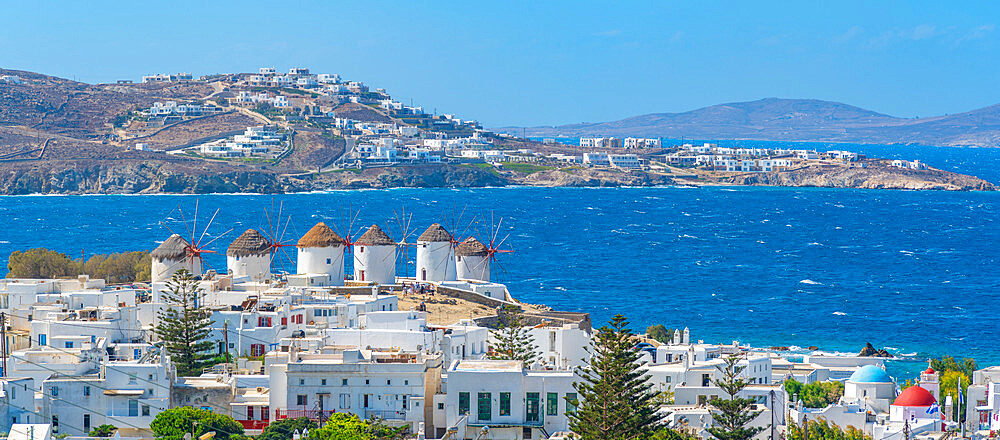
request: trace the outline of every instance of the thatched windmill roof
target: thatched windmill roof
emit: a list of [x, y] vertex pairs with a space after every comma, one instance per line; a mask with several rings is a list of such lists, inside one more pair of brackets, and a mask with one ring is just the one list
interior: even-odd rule
[[319, 222], [308, 231], [297, 243], [297, 247], [302, 248], [320, 248], [342, 246], [345, 244], [345, 240], [337, 234], [323, 222]]
[[489, 251], [485, 245], [473, 237], [469, 237], [462, 242], [456, 247], [455, 254], [457, 256], [484, 256], [489, 255]]
[[373, 246], [396, 245], [389, 235], [384, 232], [378, 225], [372, 225], [359, 239], [355, 241], [354, 245]]
[[188, 256], [189, 242], [178, 234], [173, 234], [155, 249], [150, 254], [153, 259], [164, 260], [179, 261]]
[[418, 237], [417, 241], [430, 242], [452, 242], [452, 236], [443, 226], [438, 223], [434, 223]]
[[235, 240], [232, 242], [227, 251], [227, 256], [242, 257], [253, 255], [259, 256], [269, 254], [270, 252], [270, 245], [268, 240], [259, 232], [253, 229], [248, 229]]

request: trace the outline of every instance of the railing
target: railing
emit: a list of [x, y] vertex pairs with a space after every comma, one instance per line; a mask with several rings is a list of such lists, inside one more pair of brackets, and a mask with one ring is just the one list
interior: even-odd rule
[[317, 420], [330, 417], [331, 415], [335, 413], [335, 410], [302, 409], [301, 409], [275, 409], [275, 419], [277, 420], [289, 418], [295, 418], [306, 417], [313, 420]]
[[405, 420], [406, 414], [406, 410], [379, 410], [365, 409], [365, 419], [377, 418], [385, 420]]
[[247, 430], [262, 430], [269, 425], [269, 420], [236, 420]]

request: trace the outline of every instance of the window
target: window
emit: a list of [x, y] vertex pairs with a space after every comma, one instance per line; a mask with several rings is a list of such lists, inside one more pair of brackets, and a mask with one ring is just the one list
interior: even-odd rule
[[89, 414], [84, 414], [83, 417], [83, 425], [84, 431], [89, 431], [91, 427], [91, 415]]
[[322, 386], [326, 386], [327, 384], [327, 379], [321, 379], [321, 384]]
[[297, 399], [296, 401], [298, 406], [303, 406], [307, 405], [307, 396], [305, 395], [297, 395]]
[[511, 404], [510, 406], [511, 393], [507, 392], [501, 392], [499, 396], [499, 406], [500, 404], [499, 413], [500, 416], [509, 416], [511, 412]]
[[53, 386], [52, 388], [51, 386], [51, 392], [50, 394], [54, 397], [59, 395], [59, 389], [57, 386]]
[[326, 259], [326, 264], [328, 265], [332, 264], [331, 259], [329, 258]]
[[261, 409], [261, 420], [269, 420], [269, 406], [262, 406]]
[[531, 440], [532, 438], [532, 429], [529, 427], [523, 427], [522, 430], [522, 438], [526, 440]]
[[56, 415], [52, 415], [51, 419], [52, 431], [58, 432], [59, 423], [58, 416]]
[[365, 385], [370, 385], [370, 380], [368, 379], [365, 380]]
[[437, 409], [440, 410], [444, 410], [444, 403], [439, 402], [437, 406]]
[[391, 385], [391, 380], [387, 379], [386, 382], [387, 385]]
[[665, 379], [665, 383], [671, 383], [672, 379], [672, 377], [670, 376], [666, 376]]
[[142, 405], [142, 410], [141, 412], [142, 416], [149, 416], [150, 414], [150, 407], [151, 406], [143, 404], [145, 405]]
[[340, 394], [340, 408], [343, 409], [349, 409], [350, 407], [350, 394]]
[[73, 341], [65, 341], [64, 346], [65, 344], [65, 348], [73, 348]]
[[132, 399], [131, 398], [128, 402], [128, 416], [133, 417], [138, 416], [139, 412], [139, 407], [138, 400]]
[[486, 421], [491, 420], [492, 410], [492, 406], [491, 393], [485, 392], [479, 392], [478, 395], [477, 414], [478, 420], [482, 421]]
[[247, 409], [247, 420], [253, 420], [254, 418], [254, 407], [252, 406], [248, 406]]
[[348, 384], [348, 379], [344, 378], [343, 380], [342, 378], [342, 386], [347, 386]]
[[135, 375], [131, 374], [130, 373], [128, 383], [131, 384], [136, 384], [137, 382], [137, 378]]
[[529, 393], [526, 394], [525, 422], [538, 422], [540, 414], [540, 393]]
[[546, 415], [550, 416], [554, 416], [558, 414], [558, 393], [547, 393], [546, 406]]
[[576, 411], [578, 404], [579, 404], [577, 394], [575, 393], [567, 393], [565, 397], [566, 397], [566, 412], [572, 412]]
[[305, 382], [304, 379], [299, 379], [299, 385], [302, 386], [303, 386]]
[[464, 415], [469, 413], [470, 407], [470, 394], [467, 392], [460, 392], [459, 395], [459, 410], [458, 408], [459, 415]]
[[702, 374], [702, 386], [705, 387], [711, 386], [710, 385], [710, 375], [708, 374]]

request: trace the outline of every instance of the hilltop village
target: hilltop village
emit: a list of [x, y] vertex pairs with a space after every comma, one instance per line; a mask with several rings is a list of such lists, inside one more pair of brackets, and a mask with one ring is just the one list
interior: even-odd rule
[[[506, 286], [491, 280], [499, 247], [493, 238], [457, 237], [439, 224], [430, 225], [410, 244], [375, 224], [345, 237], [319, 222], [293, 244], [275, 241], [264, 232], [248, 229], [227, 245], [225, 270], [206, 270], [201, 254], [209, 251], [197, 240], [171, 234], [151, 254], [151, 282], [114, 285], [82, 275], [74, 279], [1, 279], [0, 283], [3, 317], [3, 364], [0, 432], [36, 429], [41, 440], [57, 436], [82, 437], [101, 424], [115, 425], [118, 438], [151, 438], [151, 422], [166, 409], [187, 405], [234, 418], [249, 434], [257, 434], [277, 420], [305, 417], [321, 423], [339, 412], [407, 428], [413, 439], [527, 439], [568, 438], [568, 416], [581, 402], [573, 383], [580, 382], [579, 368], [589, 365], [594, 330], [588, 314], [562, 312], [519, 302]], [[760, 411], [750, 426], [767, 426], [755, 439], [783, 437], [788, 426], [822, 418], [841, 427], [854, 427], [874, 439], [947, 438], [957, 428], [979, 433], [1000, 429], [1000, 366], [975, 370], [963, 406], [942, 393], [943, 372], [929, 368], [916, 377], [889, 377], [883, 356], [788, 355], [738, 344], [714, 344], [694, 339], [686, 327], [657, 340], [647, 335], [635, 337], [638, 362], [652, 388], [670, 398], [658, 403], [657, 417], [676, 430], [704, 438], [714, 423], [712, 399], [724, 394], [718, 385], [726, 359], [736, 355], [746, 387], [740, 393]], [[178, 279], [186, 279], [199, 289], [197, 306], [208, 310], [211, 322], [205, 351], [218, 359], [203, 370], [181, 374], [178, 361], [156, 336], [165, 311], [177, 306]], [[497, 321], [510, 312], [523, 317], [523, 333], [538, 354], [529, 362], [497, 358]], [[804, 394], [789, 393], [789, 384], [842, 388], [840, 395], [817, 404]], [[286, 245], [298, 256], [294, 267], [276, 268]], [[417, 248], [413, 267], [399, 260], [407, 245]]]
[[964, 190], [993, 190], [993, 185], [977, 178], [940, 170], [915, 161], [893, 161], [812, 150], [770, 151], [763, 155], [752, 144], [714, 153], [693, 145], [666, 145], [658, 138], [583, 137], [577, 144], [549, 139], [538, 141], [489, 130], [477, 121], [395, 99], [384, 89], [332, 73], [317, 73], [303, 66], [283, 70], [263, 66], [255, 72], [195, 76], [189, 73], [145, 75], [138, 81], [124, 79], [112, 83], [91, 85], [29, 72], [0, 70], [0, 194], [65, 193], [188, 193], [233, 192], [277, 193], [347, 188], [533, 186], [761, 185]]

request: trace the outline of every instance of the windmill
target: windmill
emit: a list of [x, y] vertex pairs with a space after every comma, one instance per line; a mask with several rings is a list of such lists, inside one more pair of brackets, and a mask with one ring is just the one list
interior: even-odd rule
[[289, 267], [293, 267], [291, 257], [285, 249], [287, 247], [295, 247], [296, 243], [290, 239], [286, 239], [286, 234], [290, 225], [294, 228], [290, 216], [283, 217], [283, 201], [279, 203], [278, 210], [276, 216], [274, 214], [273, 200], [272, 199], [271, 210], [265, 209], [263, 214], [267, 224], [267, 228], [262, 228], [262, 233], [266, 239], [271, 258], [271, 266], [274, 267], [276, 258], [281, 269], [280, 273], [284, 274], [288, 273], [285, 265], [287, 261]]
[[482, 243], [471, 237], [465, 240], [456, 250], [456, 259], [462, 258], [457, 267], [461, 277], [486, 281], [490, 281], [492, 268], [497, 266], [504, 272], [504, 268], [497, 259], [498, 254], [515, 252], [513, 250], [503, 248], [509, 237], [509, 233], [500, 238], [502, 229], [503, 217], [496, 219], [495, 214], [491, 212], [489, 225], [486, 226], [487, 230], [480, 234], [488, 237], [487, 243]]
[[[355, 229], [355, 225], [360, 211], [355, 211], [350, 203], [349, 205], [346, 214], [342, 206], [339, 214], [341, 218], [339, 223], [334, 223], [330, 228], [344, 240], [343, 253], [343, 261], [345, 265], [345, 274], [352, 273], [354, 264], [353, 257], [354, 245], [361, 233], [362, 229]], [[346, 265], [349, 260], [351, 263], [351, 270], [348, 271]], [[340, 230], [341, 226], [346, 229]]]
[[400, 260], [402, 260], [403, 272], [402, 277], [408, 276], [408, 266], [412, 261], [409, 256], [408, 246], [415, 246], [415, 243], [407, 242], [414, 233], [411, 228], [412, 218], [412, 213], [407, 214], [403, 206], [399, 212], [393, 210], [396, 224], [400, 231], [400, 239], [396, 243], [397, 250], [395, 258], [396, 260], [396, 274], [399, 275], [399, 267]]
[[[185, 234], [190, 238], [185, 238], [180, 234], [174, 232], [163, 220], [159, 224], [173, 234], [152, 252], [151, 282], [167, 281], [177, 270], [185, 269], [196, 276], [200, 276], [205, 265], [203, 254], [217, 253], [207, 248], [212, 243], [228, 234], [232, 228], [206, 242], [204, 240], [220, 209], [215, 211], [202, 231], [198, 234], [197, 220], [198, 222], [199, 201], [196, 200], [194, 216], [190, 226], [180, 205], [175, 209], [179, 212], [184, 228], [181, 232]], [[172, 212], [168, 214], [168, 219]]]

